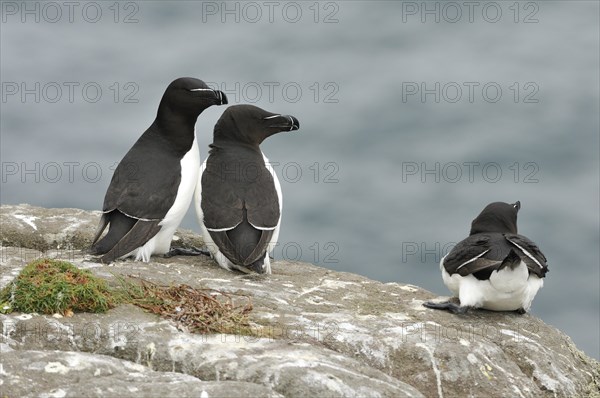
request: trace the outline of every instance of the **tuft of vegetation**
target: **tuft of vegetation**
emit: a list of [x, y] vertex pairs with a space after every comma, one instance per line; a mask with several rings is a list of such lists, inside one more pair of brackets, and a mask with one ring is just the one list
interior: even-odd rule
[[[248, 315], [253, 309], [250, 297], [231, 294], [211, 289], [197, 289], [187, 285], [163, 286], [130, 275], [128, 280], [120, 277], [122, 301], [130, 303], [172, 321], [189, 332], [196, 333], [231, 333], [247, 335], [254, 335], [255, 331], [251, 327]], [[233, 297], [244, 298], [243, 303]]]
[[0, 312], [5, 313], [16, 311], [27, 313], [35, 312], [45, 314], [59, 313], [65, 315], [74, 312], [104, 312], [116, 305], [105, 280], [96, 277], [90, 272], [86, 270], [81, 270], [68, 262], [43, 258], [32, 262], [25, 266], [17, 278], [10, 284], [0, 291]]
[[70, 317], [75, 312], [103, 312], [120, 304], [130, 303], [174, 322], [180, 327], [191, 333], [224, 333], [256, 336], [257, 332], [251, 327], [248, 315], [253, 309], [250, 297], [228, 293], [211, 289], [197, 289], [187, 285], [163, 286], [132, 276], [116, 276], [118, 287], [109, 287], [106, 281], [93, 275], [90, 271], [79, 269], [69, 262], [43, 258], [27, 264], [16, 279], [0, 291], [0, 313], [8, 313], [16, 311], [25, 313], [60, 314]]

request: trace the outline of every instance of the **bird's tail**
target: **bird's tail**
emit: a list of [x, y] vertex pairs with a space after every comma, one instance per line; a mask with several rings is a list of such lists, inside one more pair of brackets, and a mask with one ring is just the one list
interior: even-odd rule
[[513, 270], [522, 262], [521, 257], [512, 249], [502, 262], [498, 268], [498, 272], [499, 271], [508, 266], [511, 270]]

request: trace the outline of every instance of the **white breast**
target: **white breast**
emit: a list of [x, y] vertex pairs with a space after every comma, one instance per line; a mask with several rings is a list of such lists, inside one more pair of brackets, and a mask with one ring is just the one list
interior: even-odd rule
[[280, 214], [278, 222], [268, 246], [267, 251], [268, 253], [272, 253], [277, 243], [280, 229], [282, 214], [283, 205], [282, 194], [281, 186], [278, 178], [268, 158], [262, 153], [263, 157], [266, 167], [272, 175], [274, 182], [277, 194], [279, 205]]

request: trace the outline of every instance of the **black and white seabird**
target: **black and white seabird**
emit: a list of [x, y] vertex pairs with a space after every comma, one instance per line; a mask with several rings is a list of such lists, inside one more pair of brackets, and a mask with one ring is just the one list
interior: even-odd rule
[[456, 313], [463, 313], [472, 308], [481, 308], [494, 311], [516, 311], [523, 314], [529, 309], [536, 294], [543, 285], [543, 279], [548, 271], [545, 257], [536, 244], [526, 237], [517, 233], [517, 213], [521, 206], [519, 201], [513, 204], [498, 202], [491, 203], [473, 220], [469, 237], [458, 243], [439, 263], [444, 283], [460, 301], [460, 306], [450, 302], [436, 303], [427, 301], [424, 306], [435, 309], [444, 309]]
[[273, 251], [278, 238], [282, 211], [282, 197], [280, 183], [268, 159], [262, 152], [259, 146], [266, 138], [277, 133], [299, 129], [299, 122], [295, 117], [271, 113], [252, 105], [236, 105], [227, 108], [215, 126], [213, 142], [210, 146], [209, 156], [201, 168], [194, 199], [196, 211], [206, 245], [214, 258], [221, 267], [230, 270], [236, 269], [243, 272], [271, 273], [269, 253]]
[[[190, 205], [197, 180], [200, 160], [195, 133], [195, 124], [198, 116], [209, 106], [227, 104], [227, 97], [220, 91], [210, 89], [203, 81], [193, 78], [178, 78], [168, 86], [160, 102], [156, 119], [126, 154], [117, 167], [105, 196], [101, 220], [90, 250], [91, 254], [101, 255], [99, 261], [107, 263], [124, 256], [135, 256], [136, 260], [148, 262], [152, 254], [164, 254], [169, 251], [172, 237]], [[108, 225], [108, 232], [100, 239], [101, 234]]]

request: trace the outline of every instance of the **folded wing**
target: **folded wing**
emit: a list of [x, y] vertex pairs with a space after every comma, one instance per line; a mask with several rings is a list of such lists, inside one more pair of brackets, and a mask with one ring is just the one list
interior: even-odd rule
[[547, 273], [546, 259], [535, 243], [523, 236], [515, 234], [478, 234], [470, 236], [456, 245], [444, 260], [443, 266], [450, 275], [457, 274], [464, 276], [472, 274], [478, 279], [488, 279], [492, 272], [505, 267], [507, 263], [514, 264], [518, 256], [526, 264], [530, 272], [542, 277]]
[[227, 163], [230, 172], [224, 171], [225, 163], [207, 161], [206, 166], [201, 178], [201, 207], [204, 225], [222, 254], [235, 264], [248, 265], [263, 257], [280, 219], [279, 203], [272, 175], [266, 168], [261, 157], [260, 162], [254, 162], [250, 168], [246, 162], [244, 167], [233, 167], [231, 162]]

